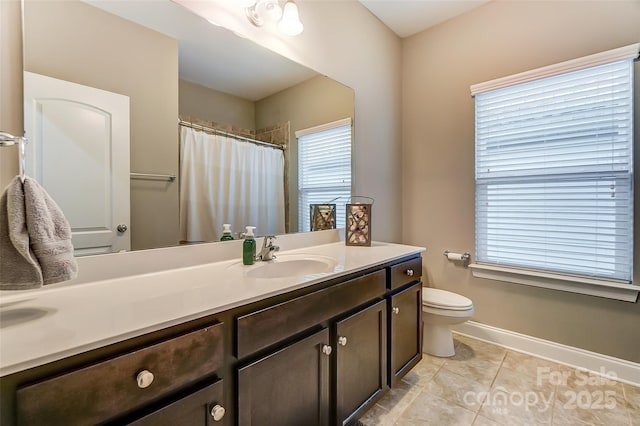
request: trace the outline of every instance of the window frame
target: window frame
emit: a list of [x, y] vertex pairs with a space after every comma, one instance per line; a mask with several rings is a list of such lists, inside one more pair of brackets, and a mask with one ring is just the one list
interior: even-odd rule
[[302, 200], [305, 189], [301, 182], [303, 174], [301, 164], [302, 151], [300, 148], [300, 138], [307, 136], [348, 126], [349, 128], [349, 182], [344, 185], [340, 186], [342, 192], [348, 188], [348, 196], [340, 195], [335, 200], [337, 193], [330, 194], [320, 202], [325, 203], [332, 203], [336, 204], [336, 228], [341, 228], [337, 224], [346, 219], [346, 214], [344, 209], [344, 205], [349, 202], [353, 192], [353, 125], [351, 117], [342, 119], [296, 131], [295, 135], [297, 139], [297, 164], [298, 168], [297, 189], [297, 204], [298, 232], [306, 232], [310, 231], [310, 212], [307, 208], [303, 214], [302, 205]]
[[[525, 267], [519, 267], [489, 263], [476, 262], [469, 265], [475, 277], [546, 288], [633, 302], [637, 301], [640, 290], [640, 286], [618, 280], [585, 276]], [[640, 51], [640, 43], [541, 68], [471, 86], [471, 92], [472, 96], [483, 92], [527, 82], [615, 61], [622, 59], [637, 59]], [[633, 176], [631, 185], [633, 188]]]

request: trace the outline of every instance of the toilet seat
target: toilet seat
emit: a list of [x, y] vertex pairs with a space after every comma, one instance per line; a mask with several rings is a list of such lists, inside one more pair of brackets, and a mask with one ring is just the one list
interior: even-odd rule
[[444, 290], [432, 288], [423, 288], [422, 297], [422, 302], [423, 306], [440, 309], [455, 310], [468, 310], [473, 308], [473, 304], [471, 300], [464, 296]]

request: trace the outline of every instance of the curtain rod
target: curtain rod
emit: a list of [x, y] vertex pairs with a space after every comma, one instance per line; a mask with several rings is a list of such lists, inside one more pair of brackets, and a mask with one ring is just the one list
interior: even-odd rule
[[208, 133], [218, 134], [236, 139], [242, 141], [253, 143], [259, 145], [265, 146], [276, 149], [285, 150], [287, 145], [283, 145], [266, 142], [251, 138], [238, 135], [217, 129], [210, 127], [192, 123], [187, 121], [181, 120], [179, 118], [178, 123], [181, 126], [189, 127], [194, 129], [204, 131]]

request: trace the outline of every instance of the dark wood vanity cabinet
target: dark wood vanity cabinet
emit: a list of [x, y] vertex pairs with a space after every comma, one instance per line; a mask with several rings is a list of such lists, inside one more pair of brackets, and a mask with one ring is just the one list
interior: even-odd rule
[[[378, 269], [340, 283], [237, 317], [237, 354], [252, 359], [252, 354], [273, 347], [279, 348], [278, 342], [283, 342], [284, 348], [271, 351], [252, 362], [238, 368], [238, 417], [240, 426], [271, 425], [330, 425], [347, 423], [370, 401], [386, 389], [387, 355], [386, 293], [386, 274], [384, 269]], [[308, 337], [298, 338], [308, 333], [313, 333]]]
[[352, 424], [421, 359], [421, 257], [415, 254], [410, 257], [245, 305], [0, 378], [0, 424], [5, 425], [85, 425], [89, 424], [176, 425], [304, 426]]
[[145, 346], [60, 374], [19, 387], [16, 391], [17, 409], [17, 421], [19, 425], [56, 425], [67, 426], [106, 423], [185, 390], [204, 378], [213, 376], [224, 364], [223, 323], [216, 323]]
[[388, 275], [388, 286], [390, 290], [386, 296], [388, 303], [388, 320], [389, 338], [388, 353], [389, 359], [388, 382], [391, 387], [395, 386], [405, 374], [422, 359], [422, 285], [421, 281], [422, 271], [422, 260], [420, 256], [395, 263], [387, 267]]
[[337, 322], [335, 328], [336, 378], [335, 382], [336, 412], [336, 424], [341, 425], [345, 424], [361, 415], [368, 405], [388, 387], [386, 379], [387, 363], [387, 323], [386, 318], [387, 312], [386, 301], [383, 300]]
[[[251, 358], [251, 353], [268, 353], [238, 369], [238, 417], [240, 426], [271, 425], [343, 425], [352, 423], [379, 399], [386, 390], [397, 383], [421, 358], [421, 258], [417, 255], [323, 289], [242, 315], [236, 319], [237, 337], [236, 356]], [[284, 341], [282, 349], [276, 344]], [[314, 329], [319, 326], [323, 327], [321, 331]]]
[[116, 424], [126, 423], [136, 426], [210, 426], [231, 424], [231, 422], [227, 422], [226, 411], [224, 407], [224, 383], [222, 379], [217, 381], [174, 401], [151, 413], [131, 422], [116, 422]]
[[422, 339], [421, 330], [422, 298], [421, 294], [422, 282], [418, 282], [388, 297], [388, 305], [389, 327], [391, 339], [389, 347], [389, 383], [392, 388], [399, 382], [402, 377], [422, 359]]
[[329, 425], [330, 357], [332, 352], [329, 336], [329, 330], [325, 329], [238, 369], [238, 425], [243, 426], [270, 426], [274, 425], [285, 426], [300, 426]]
[[[380, 301], [331, 323], [332, 333], [327, 327], [238, 369], [238, 425], [243, 426], [287, 426], [340, 425], [348, 423], [368, 407], [368, 403], [383, 392], [386, 388], [387, 355], [386, 300]], [[333, 411], [335, 420], [330, 419]]]

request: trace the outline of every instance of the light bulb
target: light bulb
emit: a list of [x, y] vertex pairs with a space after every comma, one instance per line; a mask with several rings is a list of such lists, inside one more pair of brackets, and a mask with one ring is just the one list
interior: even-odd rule
[[304, 28], [302, 22], [300, 21], [299, 16], [297, 5], [291, 1], [287, 1], [284, 7], [284, 10], [282, 18], [278, 26], [281, 32], [285, 34], [290, 36], [294, 36], [298, 35], [302, 33]]

